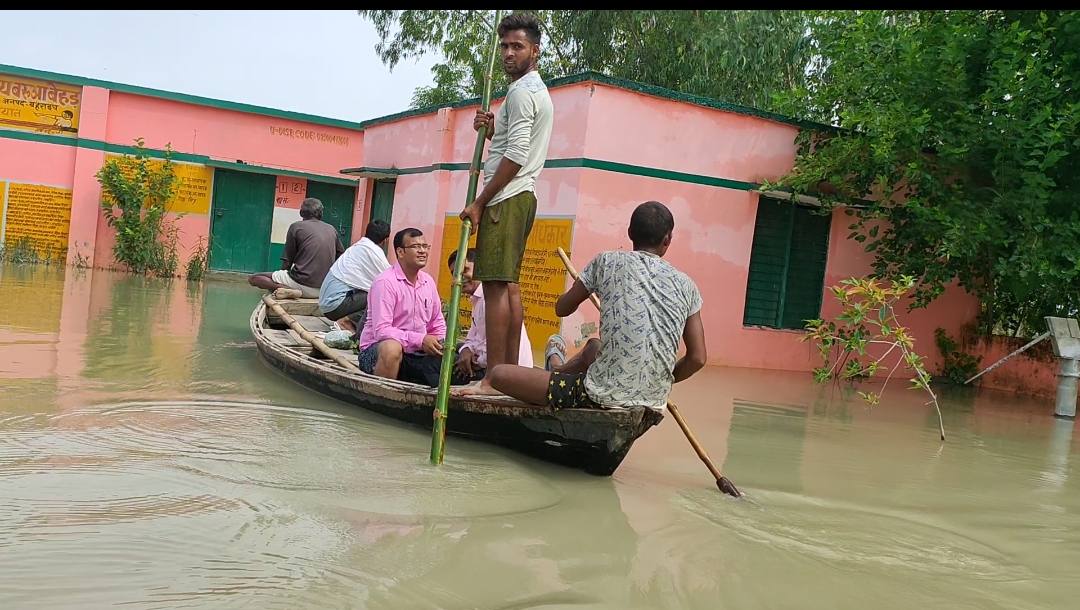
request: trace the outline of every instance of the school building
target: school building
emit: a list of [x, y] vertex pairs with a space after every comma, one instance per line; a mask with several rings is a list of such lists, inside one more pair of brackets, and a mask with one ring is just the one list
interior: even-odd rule
[[[318, 197], [325, 206], [324, 220], [337, 227], [344, 245], [359, 239], [369, 219], [387, 219], [393, 229], [418, 226], [442, 252], [427, 267], [447, 298], [449, 285], [445, 256], [456, 246], [476, 133], [471, 126], [478, 100], [410, 111], [358, 123], [0, 64], [0, 185], [4, 214], [0, 237], [6, 244], [27, 236], [40, 247], [101, 267], [112, 266], [113, 237], [100, 209], [101, 189], [94, 175], [110, 155], [130, 154], [137, 138], [158, 156], [170, 145], [184, 183], [172, 209], [179, 214], [181, 265], [200, 244], [208, 244], [212, 271], [247, 273], [279, 268], [283, 239], [304, 197]], [[528, 331], [534, 347], [542, 347], [550, 333], [561, 332], [572, 347], [595, 335], [599, 316], [588, 305], [566, 320], [555, 318], [552, 305], [568, 281], [555, 249], [563, 247], [580, 270], [599, 251], [631, 247], [625, 231], [634, 206], [651, 198], [665, 203], [675, 214], [676, 232], [667, 259], [696, 280], [705, 304], [702, 314], [711, 365], [806, 371], [820, 363], [814, 346], [800, 341], [804, 319], [838, 315], [827, 286], [871, 271], [872, 256], [848, 236], [850, 222], [840, 209], [831, 218], [810, 214], [813, 202], [792, 204], [783, 193], [760, 193], [759, 185], [792, 169], [796, 153], [794, 140], [802, 124], [787, 117], [587, 72], [549, 82], [556, 114], [547, 163], [537, 185], [538, 215], [530, 240], [522, 280]], [[940, 326], [955, 337], [978, 314], [979, 302], [961, 289], [952, 289], [929, 307], [903, 316], [933, 372], [941, 365], [933, 331]], [[1010, 363], [986, 376], [986, 385], [1013, 389], [1017, 372]], [[987, 362], [1008, 351], [1007, 345], [985, 352]]]

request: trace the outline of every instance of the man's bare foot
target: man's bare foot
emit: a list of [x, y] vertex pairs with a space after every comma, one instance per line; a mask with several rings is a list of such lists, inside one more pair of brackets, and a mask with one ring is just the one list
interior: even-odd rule
[[302, 298], [303, 294], [300, 290], [283, 287], [275, 290], [272, 297], [276, 300], [291, 299], [298, 299]]
[[500, 396], [505, 395], [488, 384], [486, 378], [478, 382], [474, 382], [463, 386], [459, 386], [451, 389], [451, 394], [458, 397], [477, 396]]
[[351, 319], [346, 316], [336, 321], [337, 326], [342, 330], [349, 332], [355, 335], [356, 333], [356, 328]]

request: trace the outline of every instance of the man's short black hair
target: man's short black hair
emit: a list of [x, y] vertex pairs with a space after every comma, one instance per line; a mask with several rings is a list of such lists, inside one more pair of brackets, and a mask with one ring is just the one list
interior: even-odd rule
[[393, 240], [393, 243], [395, 250], [399, 248], [404, 248], [404, 239], [407, 237], [418, 237], [423, 235], [422, 231], [416, 228], [410, 227], [401, 230], [396, 233]]
[[365, 231], [365, 236], [371, 241], [377, 244], [381, 243], [390, 236], [391, 230], [388, 223], [380, 219], [376, 219], [369, 223]]
[[528, 13], [513, 13], [503, 18], [500, 22], [498, 28], [498, 34], [500, 38], [506, 36], [509, 32], [517, 30], [524, 30], [527, 39], [533, 44], [539, 45], [541, 42], [541, 30], [539, 21], [535, 15]]
[[[458, 254], [458, 250], [452, 251], [447, 260], [448, 267], [453, 270]], [[475, 258], [476, 254], [474, 248], [468, 248], [466, 252], [466, 262], [475, 262]]]
[[310, 219], [312, 218], [321, 220], [323, 215], [323, 205], [320, 199], [308, 197], [302, 201], [299, 211], [301, 218], [306, 219]]
[[659, 247], [667, 236], [673, 232], [674, 226], [673, 216], [668, 208], [663, 204], [657, 201], [648, 201], [637, 206], [630, 219], [629, 236], [635, 247], [652, 248]]

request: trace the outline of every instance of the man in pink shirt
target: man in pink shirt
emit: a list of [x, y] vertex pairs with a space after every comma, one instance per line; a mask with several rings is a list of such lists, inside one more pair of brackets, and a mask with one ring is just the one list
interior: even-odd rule
[[427, 264], [430, 247], [419, 228], [406, 228], [396, 233], [393, 242], [397, 262], [389, 269], [376, 276], [369, 291], [366, 321], [360, 337], [358, 363], [364, 372], [378, 376], [437, 387], [446, 327], [441, 308], [441, 302], [434, 279], [422, 270]]
[[[475, 249], [469, 248], [466, 253], [466, 260], [462, 275], [462, 292], [470, 299], [472, 307], [471, 324], [465, 341], [459, 344], [451, 385], [459, 385], [481, 380], [485, 376], [487, 364], [487, 343], [485, 317], [485, 304], [482, 283], [473, 279], [472, 275], [476, 256]], [[523, 323], [521, 329], [518, 362], [519, 366], [534, 367], [532, 349]], [[452, 274], [457, 258], [457, 251], [453, 251], [446, 262]]]

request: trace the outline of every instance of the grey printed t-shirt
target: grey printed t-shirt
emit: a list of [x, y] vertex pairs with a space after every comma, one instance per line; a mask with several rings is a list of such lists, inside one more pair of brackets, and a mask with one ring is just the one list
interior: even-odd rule
[[597, 360], [588, 370], [585, 380], [585, 388], [590, 398], [605, 407], [643, 406], [660, 409], [665, 407], [673, 382], [673, 371], [686, 320], [702, 308], [700, 292], [691, 278], [654, 254], [638, 251], [607, 251], [598, 255], [584, 268], [579, 277], [586, 289], [597, 294], [601, 302], [600, 331], [601, 346]]

